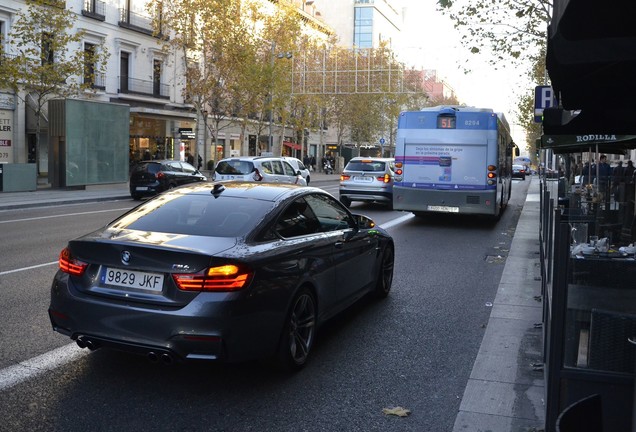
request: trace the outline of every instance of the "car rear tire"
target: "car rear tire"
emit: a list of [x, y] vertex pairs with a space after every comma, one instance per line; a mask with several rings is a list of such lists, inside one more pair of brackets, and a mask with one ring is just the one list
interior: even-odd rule
[[134, 195], [131, 195], [132, 199], [136, 201], [141, 200], [141, 196], [136, 194], [132, 194]]
[[380, 264], [380, 267], [374, 292], [374, 297], [381, 299], [386, 298], [390, 292], [392, 284], [394, 267], [394, 251], [392, 246], [389, 245], [385, 247]]
[[349, 208], [351, 205], [351, 199], [345, 196], [341, 196], [340, 198], [340, 202], [346, 207]]
[[307, 288], [303, 288], [295, 295], [288, 313], [280, 340], [277, 358], [278, 364], [282, 369], [293, 371], [300, 370], [306, 363], [313, 344], [316, 332], [316, 322], [317, 312], [315, 299], [311, 291]]

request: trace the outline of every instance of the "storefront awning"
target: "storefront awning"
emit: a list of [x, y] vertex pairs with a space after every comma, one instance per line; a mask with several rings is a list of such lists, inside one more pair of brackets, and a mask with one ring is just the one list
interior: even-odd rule
[[543, 135], [541, 138], [541, 149], [552, 149], [555, 154], [567, 153], [592, 151], [611, 154], [625, 154], [626, 150], [636, 148], [636, 135], [589, 134], [587, 135], [584, 134], [580, 135]]
[[284, 140], [283, 145], [296, 150], [301, 150], [301, 145], [296, 143], [285, 141]]

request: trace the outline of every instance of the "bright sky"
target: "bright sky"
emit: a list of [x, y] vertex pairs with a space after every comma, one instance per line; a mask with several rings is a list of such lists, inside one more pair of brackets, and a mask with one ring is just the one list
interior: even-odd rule
[[[436, 10], [436, 0], [402, 0], [407, 9], [403, 32], [406, 36], [405, 47], [408, 51], [410, 65], [420, 68], [437, 70], [438, 76], [452, 87], [461, 102], [467, 105], [491, 109], [504, 113], [511, 127], [513, 138], [521, 147], [525, 149], [525, 134], [517, 124], [515, 113], [518, 96], [523, 92], [534, 92], [533, 88], [523, 78], [526, 72], [511, 67], [504, 70], [495, 70], [479, 55], [472, 54], [460, 44], [461, 33], [453, 27], [452, 20]], [[463, 72], [464, 68], [472, 70], [468, 75]]]

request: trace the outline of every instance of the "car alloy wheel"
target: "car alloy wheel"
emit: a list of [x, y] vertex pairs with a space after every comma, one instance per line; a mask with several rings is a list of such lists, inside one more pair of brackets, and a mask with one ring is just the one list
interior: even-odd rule
[[302, 289], [294, 298], [284, 329], [280, 347], [279, 358], [281, 364], [284, 368], [295, 370], [302, 368], [306, 362], [313, 344], [316, 328], [316, 306], [314, 298], [311, 292], [307, 289]]
[[375, 291], [376, 298], [386, 298], [390, 292], [392, 284], [394, 267], [394, 252], [392, 246], [387, 246], [384, 251], [383, 254], [376, 286]]

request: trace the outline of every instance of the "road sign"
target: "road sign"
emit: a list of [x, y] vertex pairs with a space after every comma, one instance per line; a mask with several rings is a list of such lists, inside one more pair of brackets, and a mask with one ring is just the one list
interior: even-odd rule
[[379, 141], [380, 144], [382, 145], [386, 144], [384, 143], [386, 142], [384, 137], [381, 137]]
[[558, 101], [555, 96], [554, 92], [551, 86], [536, 86], [535, 89], [534, 117], [534, 121], [538, 123], [542, 122], [543, 110], [546, 108], [555, 107], [558, 105]]

